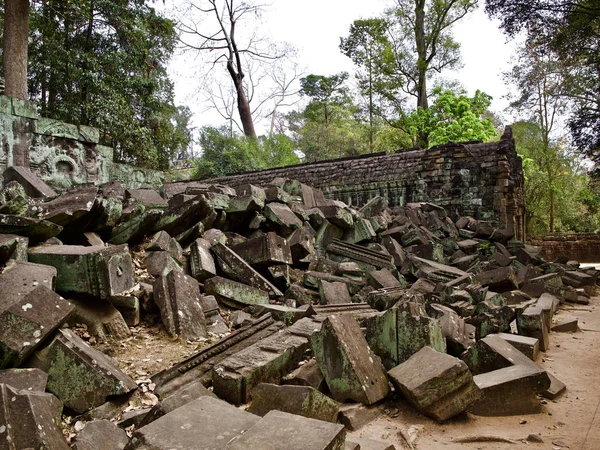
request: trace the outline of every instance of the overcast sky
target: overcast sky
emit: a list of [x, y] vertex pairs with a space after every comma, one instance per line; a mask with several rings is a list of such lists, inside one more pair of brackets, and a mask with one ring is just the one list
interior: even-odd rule
[[[305, 0], [301, 1], [285, 0], [271, 0], [271, 5], [262, 18], [261, 31], [276, 41], [286, 41], [298, 48], [298, 59], [300, 66], [305, 68], [306, 73], [329, 75], [342, 71], [352, 72], [353, 66], [350, 60], [339, 51], [340, 37], [347, 36], [351, 24], [354, 20], [379, 16], [386, 7], [393, 5], [393, 0]], [[460, 43], [464, 67], [456, 73], [445, 72], [445, 76], [459, 80], [472, 95], [477, 88], [493, 96], [492, 110], [501, 113], [507, 105], [507, 100], [502, 98], [508, 90], [502, 81], [502, 72], [510, 69], [510, 57], [514, 52], [515, 44], [507, 41], [499, 30], [497, 22], [488, 20], [481, 5], [478, 10], [469, 15], [454, 28], [455, 39]], [[196, 68], [190, 55], [175, 57], [170, 67], [175, 83], [177, 103], [189, 105], [195, 114], [194, 125], [201, 126], [209, 123], [216, 124], [221, 120], [213, 113], [204, 113], [207, 104], [197, 94], [198, 88], [197, 75], [200, 69]]]

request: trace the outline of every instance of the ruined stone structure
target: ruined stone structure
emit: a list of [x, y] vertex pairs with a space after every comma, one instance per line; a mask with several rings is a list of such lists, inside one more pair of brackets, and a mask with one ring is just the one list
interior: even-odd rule
[[1, 141], [0, 152], [0, 175], [8, 166], [23, 166], [29, 168], [48, 184], [64, 188], [80, 184], [90, 183], [99, 184], [117, 179], [129, 188], [152, 187], [160, 186], [164, 178], [160, 172], [119, 164], [113, 163], [113, 148], [99, 144], [100, 134], [98, 129], [88, 126], [68, 124], [55, 120], [40, 117], [33, 103], [0, 95], [0, 137]]
[[568, 260], [575, 260], [584, 263], [595, 263], [600, 262], [600, 234], [594, 233], [574, 233], [570, 234], [564, 233], [549, 233], [551, 234], [529, 236], [528, 243], [541, 247], [541, 255], [545, 260], [554, 261], [559, 258], [565, 258]]
[[517, 239], [524, 240], [525, 204], [523, 190], [523, 176], [521, 160], [516, 153], [511, 129], [507, 128], [500, 141], [487, 143], [476, 142], [452, 143], [427, 150], [415, 149], [390, 154], [380, 153], [292, 166], [255, 172], [242, 173], [210, 180], [234, 187], [250, 183], [261, 185], [267, 184], [277, 177], [295, 179], [322, 190], [326, 197], [343, 201], [351, 205], [360, 206], [378, 195], [385, 197], [391, 206], [401, 206], [413, 202], [432, 202], [444, 207], [454, 219], [459, 216], [471, 216], [481, 220], [488, 220], [503, 228], [514, 230]]

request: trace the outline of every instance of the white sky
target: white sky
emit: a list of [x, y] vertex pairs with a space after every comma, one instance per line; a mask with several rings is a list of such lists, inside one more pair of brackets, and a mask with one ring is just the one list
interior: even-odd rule
[[[298, 60], [301, 67], [305, 67], [305, 73], [329, 75], [343, 71], [353, 72], [353, 63], [339, 51], [340, 37], [347, 36], [351, 24], [354, 20], [379, 16], [385, 8], [394, 4], [393, 0], [271, 0], [271, 5], [262, 18], [261, 31], [276, 41], [286, 41], [298, 48]], [[500, 74], [511, 69], [510, 57], [514, 53], [515, 43], [507, 43], [504, 35], [499, 31], [497, 23], [490, 21], [483, 11], [482, 0], [479, 9], [466, 17], [454, 29], [455, 38], [461, 45], [461, 51], [464, 67], [456, 73], [445, 72], [445, 77], [458, 79], [472, 95], [477, 88], [493, 96], [491, 110], [502, 114], [508, 103], [503, 97], [507, 91]], [[170, 68], [175, 82], [177, 104], [187, 104], [195, 114], [194, 123], [197, 127], [208, 124], [218, 125], [224, 121], [213, 112], [205, 112], [207, 105], [197, 93], [199, 89], [198, 74], [201, 69], [194, 66], [193, 58], [189, 54], [174, 58]]]

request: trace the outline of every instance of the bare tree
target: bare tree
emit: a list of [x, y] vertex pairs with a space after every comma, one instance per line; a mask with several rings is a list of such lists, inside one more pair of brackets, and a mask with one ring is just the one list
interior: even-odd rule
[[188, 49], [206, 52], [215, 56], [212, 60], [213, 66], [224, 62], [228, 74], [233, 84], [236, 100], [236, 104], [242, 126], [243, 131], [246, 136], [256, 138], [256, 133], [253, 118], [253, 111], [250, 106], [253, 94], [249, 89], [256, 85], [256, 81], [249, 80], [252, 74], [247, 72], [248, 64], [258, 61], [271, 61], [280, 57], [272, 52], [272, 47], [267, 45], [266, 40], [258, 36], [255, 28], [249, 31], [247, 24], [254, 18], [260, 17], [264, 5], [255, 5], [245, 1], [227, 0], [189, 0], [183, 16], [179, 19], [179, 26], [182, 34], [180, 39], [183, 45]]

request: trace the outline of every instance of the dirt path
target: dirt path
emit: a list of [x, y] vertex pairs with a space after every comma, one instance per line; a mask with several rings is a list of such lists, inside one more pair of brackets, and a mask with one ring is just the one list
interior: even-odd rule
[[[487, 449], [491, 450], [544, 449], [600, 450], [600, 297], [595, 297], [589, 306], [564, 305], [555, 317], [555, 321], [575, 317], [579, 319], [579, 325], [582, 330], [576, 333], [552, 333], [550, 337], [550, 349], [537, 362], [567, 385], [567, 390], [554, 401], [543, 400], [543, 413], [535, 415], [500, 417], [481, 417], [468, 414], [443, 424], [439, 424], [419, 414], [400, 399], [388, 408], [388, 415], [373, 422], [357, 432], [349, 435], [385, 440], [396, 445], [397, 449], [409, 449], [402, 436], [418, 430], [418, 438], [413, 446], [415, 450], [431, 450]], [[514, 442], [455, 442], [458, 437], [475, 436], [495, 436], [511, 440]], [[544, 441], [540, 443], [524, 441], [531, 433], [538, 436]]]

